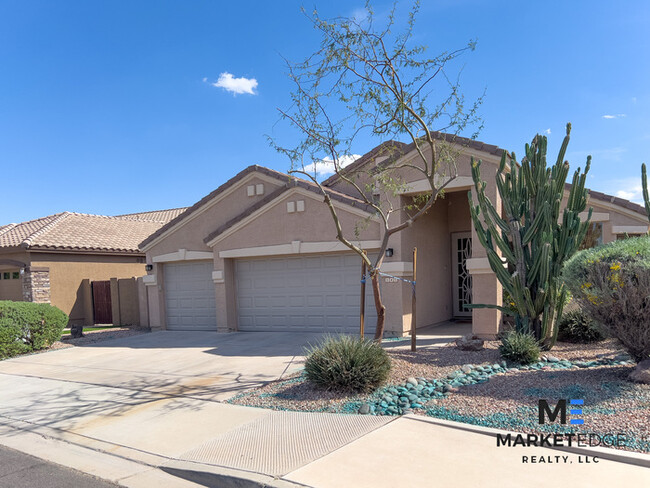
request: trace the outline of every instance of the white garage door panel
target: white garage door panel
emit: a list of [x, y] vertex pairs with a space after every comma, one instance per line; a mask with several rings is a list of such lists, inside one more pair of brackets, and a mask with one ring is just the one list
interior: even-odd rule
[[[240, 260], [236, 261], [237, 301], [239, 317], [239, 329], [245, 331], [317, 331], [358, 333], [359, 322], [360, 258], [355, 255], [337, 254], [299, 257]], [[373, 334], [376, 316], [374, 311], [371, 286], [367, 285], [366, 334]]]
[[164, 280], [165, 288], [167, 328], [171, 330], [216, 330], [216, 317], [215, 290], [211, 275], [213, 268], [213, 263], [209, 261], [186, 263], [169, 263], [164, 265]]

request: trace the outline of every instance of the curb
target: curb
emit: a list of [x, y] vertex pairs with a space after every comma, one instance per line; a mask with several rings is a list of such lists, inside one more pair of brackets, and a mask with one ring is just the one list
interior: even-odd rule
[[186, 461], [174, 460], [157, 467], [162, 471], [174, 476], [180, 478], [208, 487], [231, 488], [310, 488], [309, 485], [305, 485], [275, 477], [258, 473], [243, 471], [211, 465], [208, 465]]
[[49, 427], [32, 425], [19, 421], [0, 421], [0, 445], [28, 454], [43, 460], [82, 472], [127, 488], [149, 488], [153, 486], [163, 486], [167, 488], [193, 488], [202, 487], [247, 488], [304, 488], [308, 485], [299, 484], [259, 473], [172, 459], [77, 435], [58, 431]]
[[[650, 455], [635, 452], [619, 450], [611, 448], [570, 446], [554, 447], [543, 446], [548, 449], [557, 450], [581, 455], [596, 456], [602, 459], [633, 465], [650, 468]], [[412, 414], [402, 415], [403, 419], [434, 424], [445, 427], [452, 428], [494, 437], [498, 434], [510, 434], [517, 435], [522, 433], [520, 432], [506, 431], [488, 427], [479, 426], [446, 420], [420, 416]]]

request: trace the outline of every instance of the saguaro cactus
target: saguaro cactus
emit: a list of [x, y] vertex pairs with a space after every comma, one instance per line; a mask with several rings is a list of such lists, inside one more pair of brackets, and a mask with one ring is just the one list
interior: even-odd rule
[[[517, 311], [515, 318], [517, 330], [532, 333], [544, 348], [548, 349], [554, 345], [557, 337], [557, 326], [566, 298], [566, 291], [560, 276], [563, 263], [575, 253], [587, 232], [592, 209], [584, 222], [578, 215], [586, 209], [588, 195], [585, 183], [591, 160], [589, 155], [583, 174], [579, 168], [574, 174], [566, 205], [562, 211], [562, 206], [569, 164], [564, 158], [569, 141], [571, 127], [569, 123], [556, 163], [549, 168], [546, 161], [547, 137], [538, 134], [525, 149], [525, 158], [518, 164], [514, 153], [508, 156], [504, 150], [496, 177], [496, 185], [502, 200], [503, 215], [485, 195], [486, 183], [481, 180], [480, 169], [481, 162], [472, 160], [472, 173], [478, 204], [474, 205], [471, 191], [469, 196], [472, 219], [480, 242], [486, 250], [490, 266], [514, 303]], [[495, 305], [484, 304], [473, 306], [499, 308]]]
[[[642, 176], [643, 198], [644, 198], [646, 213], [650, 222], [650, 197], [648, 189], [647, 172], [645, 162], [642, 166]], [[649, 233], [650, 235], [650, 230]]]

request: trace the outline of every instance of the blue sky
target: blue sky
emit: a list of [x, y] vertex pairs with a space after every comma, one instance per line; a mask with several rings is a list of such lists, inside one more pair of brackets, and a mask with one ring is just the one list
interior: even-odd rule
[[[266, 133], [290, 144], [291, 132], [278, 120], [277, 107], [287, 107], [291, 87], [281, 55], [299, 61], [318, 47], [318, 37], [300, 12], [300, 5], [317, 6], [325, 16], [350, 15], [363, 6], [363, 2], [320, 2], [114, 1], [66, 1], [0, 0], [0, 163], [3, 185], [0, 224], [17, 222], [65, 210], [108, 215], [190, 205], [250, 164], [260, 164], [286, 172], [289, 163], [268, 146]], [[463, 46], [469, 39], [478, 39], [477, 50], [464, 58], [463, 87], [469, 98], [488, 90], [481, 112], [486, 124], [478, 139], [522, 154], [523, 146], [537, 132], [548, 131], [552, 156], [560, 144], [567, 120], [574, 124], [568, 158], [573, 167], [584, 164], [587, 153], [594, 156], [589, 184], [593, 189], [638, 199], [641, 162], [649, 162], [650, 115], [650, 1], [630, 1], [616, 4], [610, 1], [533, 2], [461, 0], [425, 1], [417, 27], [418, 39], [434, 53]], [[236, 94], [214, 85], [222, 73], [255, 81], [242, 86], [253, 93]], [[368, 141], [354, 150], [362, 154], [378, 141]], [[391, 3], [376, 1], [376, 11], [386, 10]]]

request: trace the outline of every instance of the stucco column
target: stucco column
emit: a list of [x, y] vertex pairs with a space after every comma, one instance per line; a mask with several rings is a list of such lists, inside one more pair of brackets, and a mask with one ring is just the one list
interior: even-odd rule
[[[472, 258], [468, 260], [467, 267], [472, 277], [472, 303], [477, 304], [483, 304], [502, 305], [502, 287], [491, 268], [487, 259], [487, 253], [479, 241], [472, 222]], [[502, 314], [498, 309], [475, 308], [472, 311], [472, 329], [473, 333], [483, 338], [492, 339], [499, 333], [502, 320]], [[496, 166], [489, 164], [482, 164], [481, 168], [483, 171], [482, 178], [486, 183], [486, 195], [497, 209], [501, 209], [502, 203], [496, 187], [495, 178]], [[473, 204], [477, 205], [476, 190], [472, 189]]]
[[220, 258], [215, 252], [214, 263], [214, 270], [212, 274], [212, 278], [215, 286], [215, 298], [216, 310], [217, 332], [224, 333], [238, 330], [237, 321], [237, 314], [234, 288], [235, 284], [234, 275], [234, 264], [232, 259], [226, 259]]
[[51, 299], [50, 288], [49, 268], [45, 267], [35, 267], [29, 266], [24, 268], [22, 279], [23, 300], [28, 302], [43, 303], [50, 303]]

